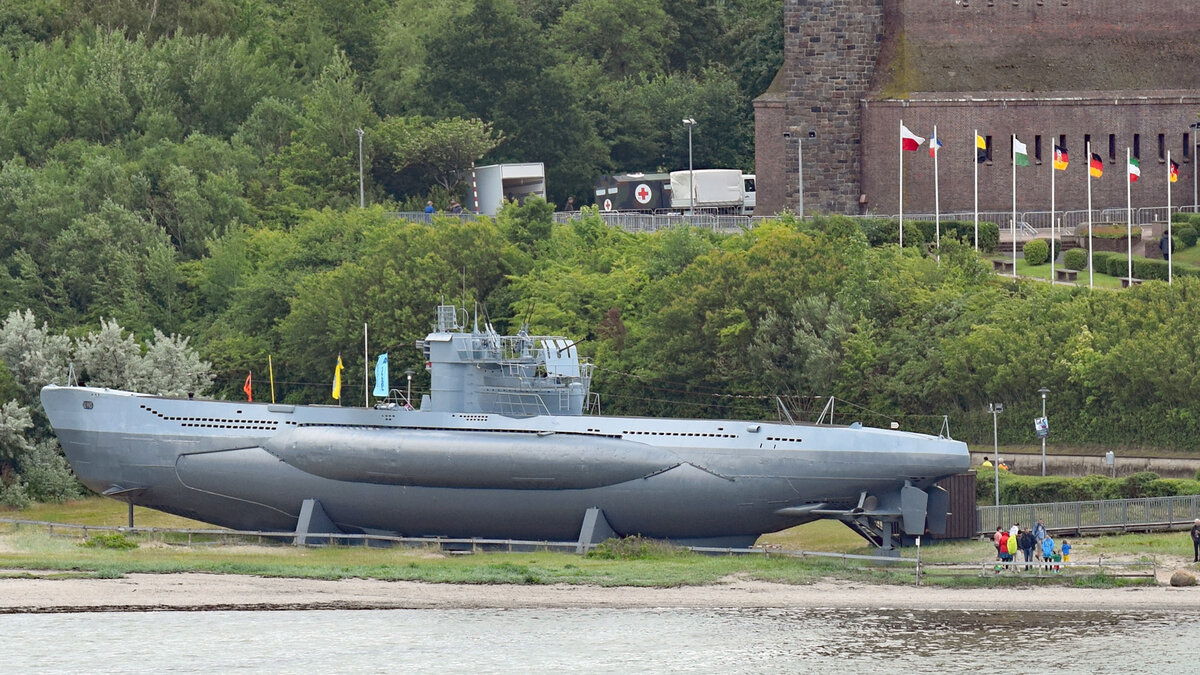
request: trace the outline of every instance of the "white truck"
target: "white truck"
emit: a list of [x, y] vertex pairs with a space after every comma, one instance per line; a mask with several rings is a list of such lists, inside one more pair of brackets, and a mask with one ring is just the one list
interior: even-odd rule
[[466, 210], [491, 216], [495, 216], [504, 200], [508, 199], [523, 203], [526, 197], [531, 196], [546, 198], [546, 184], [544, 163], [529, 163], [499, 164], [476, 167], [474, 171], [474, 188], [467, 198]]
[[694, 170], [674, 171], [670, 173], [671, 193], [671, 208], [675, 210], [715, 210], [733, 212], [749, 215], [753, 212], [756, 200], [755, 183], [755, 174], [744, 174], [738, 169], [698, 169]]

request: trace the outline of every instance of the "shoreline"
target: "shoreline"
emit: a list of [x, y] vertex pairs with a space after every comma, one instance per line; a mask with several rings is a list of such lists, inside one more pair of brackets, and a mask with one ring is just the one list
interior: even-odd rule
[[1036, 610], [1196, 610], [1200, 605], [1200, 587], [1176, 588], [1165, 586], [1097, 589], [1052, 587], [955, 589], [872, 584], [834, 580], [805, 585], [791, 585], [732, 578], [710, 585], [666, 588], [556, 585], [495, 585], [445, 584], [365, 579], [329, 580], [192, 573], [136, 574], [113, 579], [0, 577], [0, 614], [109, 612], [124, 611], [258, 611], [409, 609], [560, 609], [747, 608], [982, 610], [1018, 606]]

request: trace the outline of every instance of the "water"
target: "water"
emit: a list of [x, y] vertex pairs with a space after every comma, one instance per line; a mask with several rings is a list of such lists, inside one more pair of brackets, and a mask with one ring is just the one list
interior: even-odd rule
[[1061, 611], [1013, 612], [798, 609], [562, 609], [456, 610], [177, 612], [0, 615], [0, 661], [4, 673], [52, 672], [57, 673], [237, 672], [262, 673], [451, 671], [528, 673], [536, 671], [762, 673], [797, 672], [862, 673], [961, 672], [1168, 673], [1200, 671], [1200, 612], [1125, 613]]

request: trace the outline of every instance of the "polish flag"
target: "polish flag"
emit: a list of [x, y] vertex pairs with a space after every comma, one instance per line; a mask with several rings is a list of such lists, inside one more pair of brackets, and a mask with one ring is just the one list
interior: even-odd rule
[[901, 124], [901, 130], [902, 150], [907, 151], [916, 151], [925, 140], [923, 137], [919, 137], [908, 129], [905, 125]]

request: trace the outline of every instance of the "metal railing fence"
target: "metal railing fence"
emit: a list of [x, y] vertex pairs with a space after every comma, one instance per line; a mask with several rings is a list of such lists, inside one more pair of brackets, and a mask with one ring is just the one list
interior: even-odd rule
[[[762, 222], [776, 217], [705, 213], [657, 213], [626, 211], [611, 211], [597, 214], [606, 224], [632, 232], [650, 232], [684, 226], [706, 228], [715, 232], [734, 233], [752, 228]], [[1200, 213], [1200, 205], [1181, 205], [1168, 207], [1164, 205], [1133, 208], [1133, 224], [1140, 225], [1165, 221], [1170, 213]], [[1035, 236], [1051, 229], [1051, 211], [1017, 211], [1018, 226], [1026, 236]], [[456, 215], [441, 211], [431, 214], [419, 212], [391, 212], [394, 217], [416, 223], [431, 224], [434, 219], [455, 218], [462, 220], [472, 220], [478, 217], [475, 213], [465, 211]], [[934, 221], [936, 217], [943, 221], [974, 222], [975, 211], [947, 211], [939, 214], [929, 213], [905, 213], [905, 222]], [[1130, 212], [1124, 207], [1092, 208], [1092, 221], [1096, 224], [1126, 223]], [[1061, 210], [1054, 213], [1056, 224], [1066, 230], [1087, 225], [1088, 210]], [[1012, 211], [979, 211], [979, 221], [996, 223], [1003, 230], [1010, 227]], [[554, 213], [554, 222], [561, 224], [580, 218], [581, 211], [560, 211]], [[898, 214], [843, 214], [853, 218], [898, 219]]]
[[1029, 528], [1041, 518], [1048, 531], [1055, 534], [1070, 533], [1079, 534], [1112, 531], [1157, 531], [1189, 528], [1200, 515], [1200, 495], [1171, 497], [1154, 497], [1130, 499], [993, 506], [977, 506], [978, 535], [994, 533], [997, 527], [1009, 528], [1013, 523], [1020, 523]]

